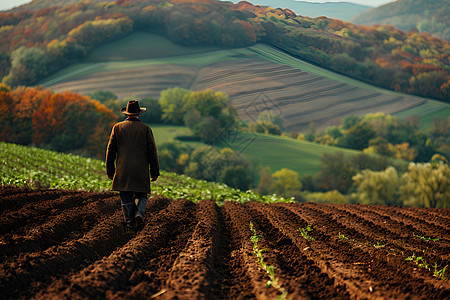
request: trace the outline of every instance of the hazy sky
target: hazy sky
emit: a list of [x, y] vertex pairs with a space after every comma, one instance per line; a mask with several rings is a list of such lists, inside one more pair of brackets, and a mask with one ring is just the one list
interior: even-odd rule
[[[320, 3], [329, 2], [350, 2], [371, 6], [378, 6], [391, 2], [395, 1], [393, 0], [304, 0], [304, 1]], [[19, 6], [26, 3], [31, 2], [30, 0], [0, 0], [0, 10], [7, 10], [12, 8], [16, 6]], [[251, 2], [251, 0], [248, 1]]]
[[0, 0], [0, 10], [7, 10], [17, 6], [19, 6], [26, 3], [31, 2], [30, 0]]
[[[349, 2], [364, 5], [371, 6], [375, 7], [380, 6], [387, 3], [393, 2], [396, 0], [301, 0], [303, 1], [319, 3], [332, 2]], [[251, 2], [251, 1], [252, 0], [248, 1]]]

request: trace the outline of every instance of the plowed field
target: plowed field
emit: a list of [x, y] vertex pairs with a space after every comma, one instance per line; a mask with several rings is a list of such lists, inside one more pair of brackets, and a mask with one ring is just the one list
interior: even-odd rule
[[[193, 202], [186, 200], [173, 200], [158, 196], [149, 199], [145, 227], [136, 234], [126, 233], [122, 226], [122, 215], [119, 198], [116, 194], [53, 190], [33, 190], [5, 187], [0, 189], [0, 294], [2, 299], [32, 298], [47, 299], [59, 298], [72, 299], [90, 298], [101, 299], [123, 298], [132, 299], [275, 299], [281, 295], [281, 289], [266, 284], [269, 279], [253, 252], [252, 233], [249, 227], [251, 221], [260, 238], [257, 247], [263, 250], [264, 263], [273, 267], [278, 283], [291, 299], [346, 299], [350, 298], [445, 299], [450, 298], [450, 282], [433, 276], [435, 263], [438, 271], [450, 264], [450, 209], [425, 209], [377, 206], [302, 203], [297, 204], [248, 202], [244, 205], [229, 201], [219, 207], [212, 201]], [[422, 257], [428, 268], [405, 258]], [[299, 229], [309, 225], [311, 229], [305, 238]]]

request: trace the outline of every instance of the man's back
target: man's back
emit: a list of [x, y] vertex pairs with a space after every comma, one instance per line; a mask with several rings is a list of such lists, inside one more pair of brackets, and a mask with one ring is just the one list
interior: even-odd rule
[[150, 182], [149, 165], [151, 166], [152, 178], [159, 174], [159, 167], [157, 163], [156, 148], [152, 131], [150, 127], [140, 121], [136, 118], [129, 118], [126, 120], [116, 124], [113, 128], [107, 152], [107, 165], [108, 173], [112, 172], [112, 165], [114, 160], [116, 160], [116, 170], [112, 186], [112, 190], [123, 191], [150, 192]]

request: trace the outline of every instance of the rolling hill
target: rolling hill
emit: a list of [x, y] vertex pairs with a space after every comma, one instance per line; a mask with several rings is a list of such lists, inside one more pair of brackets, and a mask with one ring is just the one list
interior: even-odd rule
[[[336, 2], [314, 3], [306, 1], [286, 0], [250, 0], [251, 4], [258, 5], [269, 6], [275, 8], [289, 8], [297, 14], [302, 16], [315, 17], [325, 16], [331, 18], [348, 21], [360, 14], [372, 8], [372, 6], [362, 5], [343, 1], [341, 2]], [[236, 3], [241, 2], [238, 0], [234, 0], [231, 2]]]
[[361, 26], [325, 17], [312, 18], [295, 14], [292, 10], [253, 5], [245, 0], [235, 4], [229, 1], [207, 0], [198, 1], [188, 0], [147, 0], [104, 2], [79, 2], [72, 4], [72, 0], [51, 1], [34, 0], [27, 9], [0, 13], [0, 75], [2, 82], [10, 86], [32, 85], [49, 75], [71, 64], [79, 63], [98, 47], [140, 31], [153, 32], [165, 37], [176, 44], [233, 48], [256, 46], [260, 43], [270, 45], [319, 66], [387, 89], [449, 102], [450, 81], [448, 41], [412, 32], [407, 34], [393, 27], [385, 26]]
[[[221, 149], [227, 147], [243, 155], [248, 159], [256, 166], [270, 167], [271, 171], [273, 172], [286, 168], [296, 171], [300, 176], [316, 174], [322, 168], [322, 158], [324, 154], [341, 153], [345, 156], [357, 155], [362, 153], [361, 151], [342, 148], [319, 144], [306, 141], [299, 141], [294, 139], [271, 135], [243, 132], [241, 132], [236, 135], [231, 137], [221, 135], [214, 147]], [[157, 144], [160, 145], [164, 143], [177, 140], [180, 136], [184, 137], [191, 134], [188, 128], [182, 126], [178, 126], [157, 124], [151, 124]], [[205, 145], [200, 142], [187, 142], [194, 148]], [[407, 162], [396, 161], [403, 165]]]
[[262, 110], [270, 110], [284, 116], [284, 125], [288, 130], [302, 132], [307, 130], [312, 121], [320, 128], [337, 124], [348, 114], [363, 115], [370, 112], [382, 112], [392, 114], [400, 114], [404, 117], [414, 114], [431, 119], [434, 114], [450, 113], [450, 105], [420, 97], [397, 93], [372, 86], [307, 63], [271, 46], [260, 44], [244, 48], [223, 49], [199, 46], [195, 47], [179, 46], [157, 35], [144, 32], [138, 32], [123, 39], [96, 49], [83, 63], [75, 64], [58, 72], [40, 83], [56, 92], [68, 90], [85, 94], [100, 90], [109, 90], [121, 98], [130, 97], [149, 97], [158, 98], [161, 91], [176, 86], [193, 90], [215, 89], [229, 94], [232, 104], [237, 110], [241, 119], [248, 121], [255, 120]]
[[363, 12], [351, 21], [361, 25], [391, 25], [405, 31], [416, 29], [420, 32], [427, 32], [434, 36], [450, 41], [450, 0], [397, 0], [397, 1]]

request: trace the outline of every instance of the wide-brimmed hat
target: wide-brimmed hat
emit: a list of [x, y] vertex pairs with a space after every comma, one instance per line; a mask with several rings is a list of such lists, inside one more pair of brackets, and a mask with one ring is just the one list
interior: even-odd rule
[[132, 100], [128, 101], [126, 109], [124, 106], [121, 110], [121, 112], [127, 115], [138, 115], [146, 111], [146, 108], [140, 108], [139, 104], [137, 100]]

